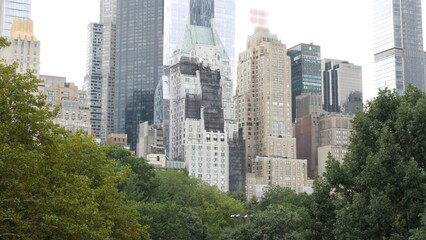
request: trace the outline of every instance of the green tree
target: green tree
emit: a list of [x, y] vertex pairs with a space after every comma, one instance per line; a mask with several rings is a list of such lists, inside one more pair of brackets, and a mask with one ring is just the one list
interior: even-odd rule
[[[0, 201], [0, 238], [5, 239], [131, 239], [149, 238], [145, 230], [138, 222], [139, 215], [133, 203], [126, 200], [116, 187], [127, 179], [129, 170], [115, 171], [115, 163], [107, 159], [102, 149], [98, 147], [92, 138], [85, 134], [70, 134], [52, 122], [55, 112], [50, 112], [45, 103], [45, 97], [37, 94], [39, 80], [30, 73], [16, 74], [16, 64], [6, 65], [3, 60], [0, 64]], [[7, 42], [0, 37], [0, 46], [6, 46]]]
[[174, 203], [169, 202], [167, 203], [156, 203], [151, 202], [147, 203], [144, 203], [139, 206], [139, 210], [142, 214], [141, 223], [150, 226], [149, 231], [150, 236], [154, 239], [177, 239], [175, 240], [184, 239], [207, 239], [207, 233], [200, 218], [195, 215], [192, 210], [185, 207], [179, 206]]
[[256, 212], [265, 210], [269, 207], [273, 205], [281, 205], [285, 207], [296, 209], [305, 209], [310, 207], [311, 201], [308, 195], [304, 193], [298, 194], [294, 191], [289, 188], [285, 188], [278, 186], [270, 186], [263, 197], [259, 201], [256, 205], [254, 205], [252, 210]]
[[419, 228], [413, 229], [411, 230], [412, 234], [409, 239], [412, 240], [421, 240], [425, 238], [426, 234], [426, 208], [425, 211], [422, 215], [422, 226]]
[[396, 92], [381, 91], [376, 99], [367, 103], [365, 110], [357, 113], [353, 123], [352, 142], [342, 165], [330, 159], [325, 179], [331, 190], [329, 195], [335, 195], [336, 219], [334, 226], [334, 233], [337, 239], [407, 239], [410, 234], [410, 230], [419, 228], [421, 224], [420, 213], [424, 212], [426, 199], [426, 176], [425, 172], [426, 154], [425, 148], [426, 144], [426, 95], [415, 87], [409, 86], [403, 96], [399, 96]]
[[[314, 183], [314, 192], [309, 197], [311, 201], [311, 205], [308, 209], [310, 221], [309, 229], [312, 234], [311, 239], [335, 239], [333, 231], [334, 229], [334, 224], [336, 221], [336, 207], [334, 203], [336, 199], [331, 186], [326, 180], [322, 179], [316, 179]], [[334, 162], [338, 164], [337, 160]]]
[[120, 145], [112, 145], [107, 147], [107, 157], [116, 161], [119, 169], [123, 168], [130, 167], [131, 171], [128, 181], [120, 186], [119, 189], [125, 192], [128, 198], [139, 202], [151, 200], [155, 193], [158, 186], [158, 182], [156, 176], [153, 166], [143, 159], [132, 155], [127, 149]]
[[253, 214], [242, 227], [229, 234], [222, 236], [222, 240], [258, 240], [269, 239], [274, 240], [283, 239], [294, 240], [309, 239], [306, 233], [304, 218], [296, 212], [289, 209], [282, 205], [272, 205], [267, 207], [267, 209]]
[[199, 179], [191, 178], [183, 171], [168, 170], [166, 171], [157, 171], [157, 177], [160, 183], [155, 198], [157, 202], [167, 204], [175, 204], [181, 208], [189, 209], [193, 215], [199, 219], [206, 230], [204, 237], [214, 239], [218, 239], [221, 234], [232, 230], [241, 224], [230, 217], [233, 214], [244, 213], [244, 208], [243, 203], [238, 200], [234, 199], [219, 191], [216, 187], [210, 186], [204, 183]]

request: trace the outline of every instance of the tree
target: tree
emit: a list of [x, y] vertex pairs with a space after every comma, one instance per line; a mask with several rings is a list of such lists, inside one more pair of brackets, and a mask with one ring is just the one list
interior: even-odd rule
[[367, 103], [365, 110], [357, 113], [353, 123], [353, 129], [349, 151], [341, 165], [332, 160], [329, 163], [325, 179], [331, 190], [330, 195], [336, 195], [333, 200], [336, 207], [336, 221], [334, 225], [334, 233], [337, 239], [407, 239], [410, 234], [410, 230], [420, 228], [421, 224], [420, 214], [424, 211], [426, 199], [426, 176], [425, 172], [426, 156], [425, 148], [426, 144], [426, 94], [410, 85], [403, 96], [399, 96], [396, 92], [381, 91], [376, 99]]
[[[309, 225], [307, 228], [311, 233], [310, 239], [335, 239], [333, 231], [336, 220], [336, 207], [334, 203], [336, 199], [330, 184], [323, 179], [319, 178], [315, 180], [313, 188], [314, 188], [314, 192], [309, 196], [310, 200], [310, 204], [307, 208], [309, 215]], [[334, 160], [334, 163], [340, 163]]]
[[226, 240], [258, 240], [269, 239], [274, 240], [283, 239], [294, 240], [309, 239], [305, 230], [304, 218], [295, 211], [290, 210], [282, 205], [270, 205], [266, 210], [258, 212], [252, 215], [246, 224], [245, 224], [239, 229], [229, 234], [223, 236], [221, 239]]
[[130, 152], [120, 145], [112, 145], [107, 147], [107, 157], [116, 161], [118, 165], [118, 169], [130, 167], [131, 171], [128, 181], [120, 186], [120, 190], [124, 191], [128, 198], [137, 201], [146, 201], [151, 200], [155, 193], [158, 186], [158, 182], [156, 176], [153, 166], [143, 159], [135, 156], [132, 156]]
[[[115, 171], [114, 161], [107, 160], [103, 150], [96, 145], [94, 139], [83, 133], [71, 134], [53, 123], [54, 112], [50, 112], [45, 103], [45, 96], [37, 94], [38, 79], [29, 72], [22, 74], [16, 74], [16, 64], [8, 65], [3, 61], [0, 65], [0, 203], [0, 239], [133, 239], [148, 238], [146, 231], [138, 222], [139, 215], [132, 202], [126, 200], [116, 187], [127, 179], [128, 170]], [[0, 37], [0, 46], [7, 46], [6, 41]]]
[[298, 194], [294, 191], [289, 188], [286, 188], [278, 186], [270, 186], [265, 194], [256, 205], [254, 205], [252, 210], [256, 212], [263, 211], [269, 207], [273, 205], [281, 205], [285, 207], [296, 209], [298, 208], [301, 209], [310, 207], [311, 201], [308, 195], [304, 193]]
[[409, 239], [412, 240], [423, 240], [426, 235], [426, 208], [424, 212], [422, 215], [422, 226], [419, 228], [413, 229], [411, 230], [412, 234]]
[[216, 187], [207, 185], [198, 179], [188, 177], [185, 172], [172, 170], [157, 171], [157, 177], [160, 183], [155, 198], [157, 203], [171, 204], [175, 204], [181, 208], [185, 209], [189, 209], [192, 214], [201, 221], [203, 226], [206, 230], [204, 237], [214, 239], [218, 239], [221, 234], [232, 230], [241, 224], [229, 217], [233, 214], [244, 213], [243, 203], [238, 200], [234, 199], [219, 191]]
[[195, 215], [191, 209], [185, 207], [179, 206], [174, 203], [159, 203], [149, 202], [140, 204], [139, 209], [142, 215], [141, 222], [142, 224], [150, 226], [149, 231], [150, 236], [154, 239], [197, 239], [201, 240], [206, 239], [207, 232], [200, 218]]

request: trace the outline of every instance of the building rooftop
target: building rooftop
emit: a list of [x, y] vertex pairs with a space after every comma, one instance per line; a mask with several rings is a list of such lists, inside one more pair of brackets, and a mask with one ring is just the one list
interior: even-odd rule
[[200, 26], [192, 25], [187, 25], [184, 33], [181, 39], [176, 48], [176, 51], [179, 51], [183, 53], [189, 53], [197, 44], [204, 45], [215, 46], [219, 53], [221, 58], [229, 59], [229, 58], [221, 41], [213, 25], [212, 28]]

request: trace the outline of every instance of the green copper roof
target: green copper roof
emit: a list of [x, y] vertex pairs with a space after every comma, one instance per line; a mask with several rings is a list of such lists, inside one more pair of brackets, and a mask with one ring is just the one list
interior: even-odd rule
[[192, 25], [187, 25], [184, 34], [181, 39], [175, 51], [179, 51], [183, 53], [188, 53], [194, 48], [196, 44], [208, 45], [216, 47], [217, 51], [221, 56], [221, 58], [229, 59], [227, 55], [224, 47], [215, 29], [207, 27]]

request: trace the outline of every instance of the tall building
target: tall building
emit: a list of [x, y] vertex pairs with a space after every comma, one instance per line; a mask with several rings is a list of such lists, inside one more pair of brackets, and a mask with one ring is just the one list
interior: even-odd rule
[[[170, 123], [170, 83], [169, 76], [163, 76], [159, 82], [156, 89], [154, 97], [154, 125], [160, 128], [163, 132], [163, 136], [164, 140], [163, 139], [164, 154], [168, 156], [169, 152], [170, 152], [169, 147], [169, 135]], [[170, 75], [170, 69], [166, 67], [165, 71]]]
[[[204, 11], [198, 11], [204, 15], [203, 19], [207, 19], [207, 16], [214, 16], [215, 28], [222, 42], [230, 60], [232, 76], [232, 79], [236, 79], [235, 56], [235, 12], [236, 8], [235, 4], [235, 0], [213, 0], [204, 1], [206, 0], [195, 0], [193, 4], [197, 5], [210, 6], [210, 7], [203, 7]], [[164, 50], [163, 65], [170, 65], [171, 57], [176, 49], [176, 47], [184, 32], [186, 24], [190, 23], [190, 0], [164, 0]], [[206, 12], [207, 9], [211, 9], [211, 4], [214, 5], [214, 12]], [[193, 14], [193, 20], [197, 15], [197, 10], [191, 14]], [[211, 22], [206, 20], [205, 22], [209, 23]], [[235, 82], [233, 82], [234, 88], [235, 86]]]
[[295, 132], [296, 143], [297, 147], [296, 154], [297, 159], [307, 159], [307, 171], [308, 177], [313, 178], [317, 175], [318, 167], [317, 150], [319, 146], [319, 119], [322, 112], [322, 100], [321, 93], [303, 93], [296, 97], [296, 109]]
[[126, 133], [128, 136], [128, 144], [133, 151], [136, 147], [139, 123], [148, 121], [152, 124], [154, 109], [154, 95], [155, 89], [163, 73], [163, 20], [164, 8], [163, 1], [153, 0], [117, 0], [116, 33], [116, 52], [114, 96], [114, 132], [119, 133]]
[[350, 138], [351, 134], [352, 126], [353, 115], [344, 114], [338, 113], [333, 113], [329, 114], [323, 115], [320, 118], [320, 144], [318, 150], [318, 175], [322, 176], [325, 171], [326, 163], [329, 153], [338, 161], [342, 162], [344, 158], [348, 151], [348, 146], [350, 143]]
[[101, 119], [100, 138], [104, 142], [108, 135], [114, 132], [114, 97], [115, 75], [116, 51], [116, 26], [117, 4], [117, 0], [101, 0], [100, 22], [102, 25], [102, 68], [101, 66], [102, 82], [101, 107]]
[[397, 1], [385, 0], [373, 0], [373, 11], [374, 52], [375, 77], [375, 89], [395, 89], [398, 93], [402, 94], [410, 83], [424, 91], [425, 89], [425, 64], [423, 44], [421, 0], [401, 0]]
[[196, 0], [190, 0], [190, 24], [199, 26], [210, 27], [211, 25], [211, 21], [214, 17], [214, 4], [215, 0], [202, 0], [204, 1]]
[[292, 121], [294, 122], [296, 115], [296, 97], [305, 92], [321, 92], [321, 52], [320, 46], [312, 44], [306, 44], [302, 43], [288, 49], [288, 55], [291, 59], [291, 76], [292, 98], [292, 114], [293, 118]]
[[33, 21], [28, 19], [24, 20], [17, 18], [15, 18], [11, 27], [10, 33], [10, 37], [6, 38], [11, 42], [11, 46], [1, 49], [0, 50], [0, 57], [6, 60], [6, 62], [10, 64], [14, 62], [18, 62], [17, 73], [24, 73], [28, 70], [32, 71], [35, 75], [39, 75], [40, 63], [40, 43], [37, 39], [33, 32]]
[[323, 59], [322, 62], [323, 100], [323, 107], [326, 112], [340, 112], [348, 114], [354, 114], [360, 107], [361, 109], [363, 104], [362, 89], [362, 67], [353, 64], [347, 61], [331, 59]]
[[10, 36], [10, 32], [13, 20], [15, 17], [23, 20], [31, 18], [31, 0], [0, 0], [0, 30], [1, 36], [8, 37]]
[[190, 0], [164, 0], [164, 39], [163, 62], [164, 66], [170, 66], [173, 53], [176, 49], [177, 45], [185, 30], [186, 26], [190, 20], [189, 18]]
[[71, 132], [75, 132], [79, 130], [82, 130], [90, 134], [92, 133], [90, 122], [89, 95], [85, 90], [80, 90], [72, 83], [64, 82], [65, 78], [49, 76], [42, 76], [42, 79], [48, 79], [44, 82], [48, 83], [43, 88], [39, 89], [41, 94], [46, 95], [46, 103], [52, 111], [57, 107], [60, 106], [59, 112], [53, 120], [53, 122], [57, 124]]
[[246, 145], [246, 169], [248, 173], [253, 172], [253, 162], [256, 156], [276, 156], [296, 159], [296, 142], [292, 135], [291, 90], [290, 59], [287, 56], [287, 51], [286, 46], [279, 40], [277, 36], [270, 33], [268, 29], [262, 28], [256, 28], [254, 34], [248, 37], [247, 46], [246, 50], [239, 54], [238, 71], [238, 83], [236, 93], [236, 103], [237, 119], [239, 127], [243, 129], [243, 135]]
[[86, 74], [84, 84], [84, 88], [88, 91], [90, 96], [91, 122], [95, 136], [103, 142], [107, 142], [107, 135], [113, 132], [113, 106], [115, 66], [115, 36], [116, 28], [115, 24], [116, 18], [116, 0], [102, 0], [100, 6], [100, 19], [99, 23], [90, 23], [87, 28], [88, 33], [86, 68]]
[[234, 106], [232, 90], [232, 82], [230, 78], [230, 63], [224, 47], [214, 27], [214, 22], [211, 27], [187, 25], [183, 36], [174, 53], [170, 71], [170, 159], [176, 161], [184, 161], [190, 176], [199, 178], [211, 185], [216, 186], [223, 191], [229, 191], [229, 143], [237, 131], [237, 125], [235, 119]]
[[96, 138], [100, 138], [101, 127], [102, 103], [102, 51], [103, 29], [103, 25], [96, 23], [90, 23], [87, 28], [88, 39], [87, 42], [88, 45], [87, 50], [86, 73], [84, 80], [84, 84], [83, 89], [89, 93], [89, 97], [91, 117], [90, 121], [91, 123], [92, 129], [96, 137]]

